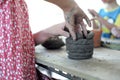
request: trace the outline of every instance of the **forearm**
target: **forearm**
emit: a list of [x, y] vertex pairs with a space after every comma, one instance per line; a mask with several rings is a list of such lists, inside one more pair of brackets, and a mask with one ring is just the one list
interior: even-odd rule
[[114, 35], [116, 37], [120, 38], [120, 29], [115, 25], [111, 23], [107, 22], [107, 20], [100, 18], [102, 19], [99, 19], [101, 23], [101, 24], [105, 25], [111, 32], [113, 36]]
[[98, 18], [100, 19], [98, 19], [102, 25], [105, 25], [110, 31], [114, 26], [115, 28], [115, 25], [110, 23], [106, 20], [100, 17]]
[[58, 6], [64, 11], [68, 11], [73, 8], [77, 6], [78, 6], [74, 0], [44, 0], [50, 2]]

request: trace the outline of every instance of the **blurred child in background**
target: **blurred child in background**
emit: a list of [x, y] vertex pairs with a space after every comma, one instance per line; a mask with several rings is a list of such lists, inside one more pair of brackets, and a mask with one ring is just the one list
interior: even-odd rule
[[93, 29], [100, 28], [100, 30], [102, 30], [101, 38], [102, 44], [103, 46], [108, 47], [114, 49], [119, 49], [120, 51], [120, 7], [117, 2], [116, 0], [102, 0], [103, 4], [104, 2], [105, 7], [100, 9], [100, 10], [98, 14], [95, 10], [91, 9], [88, 9], [88, 10], [93, 17], [93, 18], [92, 20], [94, 25]]

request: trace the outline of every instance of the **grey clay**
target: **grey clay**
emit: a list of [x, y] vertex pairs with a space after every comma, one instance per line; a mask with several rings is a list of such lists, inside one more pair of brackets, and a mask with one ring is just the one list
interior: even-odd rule
[[68, 57], [71, 59], [81, 60], [82, 59], [87, 59], [92, 58], [94, 45], [93, 46], [93, 41], [94, 33], [92, 31], [88, 31], [88, 34], [85, 38], [85, 36], [78, 33], [76, 33], [77, 39], [76, 41], [74, 40], [70, 37], [69, 36], [66, 40], [66, 50], [68, 54]]

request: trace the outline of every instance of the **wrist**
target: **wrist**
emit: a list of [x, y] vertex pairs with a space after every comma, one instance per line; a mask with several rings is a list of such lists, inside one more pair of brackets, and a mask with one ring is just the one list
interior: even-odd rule
[[68, 12], [76, 8], [77, 6], [78, 8], [78, 4], [73, 0], [66, 0], [66, 4], [65, 2], [63, 6], [60, 7], [62, 8], [64, 12]]
[[52, 37], [54, 36], [47, 31], [48, 30], [44, 30], [42, 31], [41, 32], [41, 36], [43, 37], [41, 37], [43, 41], [43, 42], [47, 40], [51, 37]]
[[51, 37], [53, 36], [51, 35], [44, 30], [39, 32], [38, 32], [33, 35], [34, 40], [35, 44], [35, 45], [42, 44], [43, 43]]
[[78, 7], [77, 4], [76, 5], [72, 5], [68, 6], [63, 9], [64, 13], [70, 12], [73, 11]]

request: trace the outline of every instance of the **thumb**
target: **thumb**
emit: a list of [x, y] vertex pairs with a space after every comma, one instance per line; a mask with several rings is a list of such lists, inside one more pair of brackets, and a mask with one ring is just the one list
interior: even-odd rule
[[60, 35], [61, 33], [61, 36], [69, 37], [71, 35], [69, 33], [65, 31], [61, 31]]

